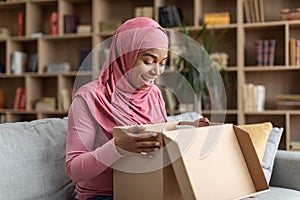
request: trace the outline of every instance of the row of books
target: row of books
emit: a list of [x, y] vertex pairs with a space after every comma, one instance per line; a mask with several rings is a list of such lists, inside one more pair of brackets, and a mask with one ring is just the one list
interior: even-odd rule
[[280, 14], [281, 20], [299, 20], [300, 18], [300, 8], [285, 8], [280, 10]]
[[244, 109], [246, 112], [248, 111], [252, 112], [253, 110], [254, 112], [259, 111], [259, 112], [264, 110], [265, 101], [265, 97], [266, 91], [265, 86], [261, 85], [251, 84], [253, 83], [247, 83], [249, 84], [245, 84], [243, 88], [243, 95]]
[[[70, 14], [63, 16], [64, 22], [64, 33], [77, 33], [75, 32], [82, 33], [91, 32], [91, 25], [88, 24], [84, 25], [80, 25], [79, 23], [79, 19], [76, 15]], [[49, 15], [49, 34], [52, 35], [57, 35], [59, 32], [59, 17], [58, 12], [51, 12]], [[18, 13], [18, 30], [17, 35], [20, 36], [24, 36], [25, 34], [25, 15], [23, 12], [19, 12], [21, 13]], [[45, 33], [39, 32], [32, 34], [32, 37], [35, 37], [43, 35]]]
[[294, 140], [290, 141], [290, 150], [295, 151], [300, 151], [300, 140]]
[[256, 65], [259, 66], [273, 66], [274, 64], [275, 56], [276, 44], [276, 40], [274, 39], [260, 39], [255, 41], [256, 53]]
[[280, 94], [276, 96], [276, 103], [277, 109], [289, 110], [300, 109], [300, 95], [296, 94]]
[[244, 10], [246, 22], [249, 23], [265, 22], [264, 2], [264, 1], [265, 0], [244, 0]]
[[145, 17], [152, 18], [154, 17], [153, 12], [154, 14], [153, 9], [153, 7], [151, 6], [143, 6], [141, 7], [135, 7], [134, 12], [134, 16], [137, 17]]
[[[35, 109], [39, 111], [55, 111], [56, 109], [57, 101], [56, 103], [56, 98], [52, 97], [43, 97], [41, 98], [35, 102]], [[71, 100], [74, 90], [73, 92], [73, 88], [61, 88], [59, 96], [60, 94], [61, 106], [62, 110], [67, 112], [68, 111], [71, 104]]]
[[35, 53], [31, 53], [29, 56], [27, 53], [20, 51], [14, 51], [11, 55], [11, 72], [14, 74], [21, 74], [24, 72], [37, 72], [38, 61], [37, 54]]
[[159, 7], [158, 11], [159, 17], [159, 24], [164, 27], [178, 27], [182, 25], [182, 13], [180, 9], [177, 6], [173, 5], [165, 5], [167, 6], [163, 6]]
[[[21, 51], [14, 51], [11, 55], [11, 64], [10, 68], [12, 73], [15, 74], [21, 74], [25, 72], [37, 72], [38, 70], [38, 57], [37, 53], [26, 54], [28, 53]], [[78, 68], [79, 70], [79, 66], [81, 71], [90, 71], [92, 63], [91, 59], [90, 50], [83, 50], [79, 52], [79, 64]], [[68, 63], [63, 62], [65, 63], [50, 63], [46, 65], [46, 71], [49, 72], [64, 72], [71, 71], [71, 65]]]
[[[39, 111], [55, 111], [56, 107], [56, 99], [53, 97], [42, 97], [35, 102], [35, 109]], [[25, 110], [26, 106], [26, 89], [21, 86], [16, 87], [13, 109], [18, 110]], [[71, 103], [71, 98], [73, 94], [73, 89], [62, 88], [60, 91], [61, 105], [63, 111], [68, 111]], [[3, 92], [0, 92], [0, 100], [2, 99], [0, 106], [2, 106], [0, 108], [4, 108], [4, 99]]]
[[300, 40], [293, 38], [291, 38], [289, 44], [290, 42], [290, 65], [294, 65], [299, 66], [300, 64]]

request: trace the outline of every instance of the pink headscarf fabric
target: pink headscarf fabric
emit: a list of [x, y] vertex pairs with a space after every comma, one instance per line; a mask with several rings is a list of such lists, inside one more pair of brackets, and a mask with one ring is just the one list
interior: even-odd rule
[[94, 85], [94, 89], [87, 93], [87, 88], [84, 86], [78, 90], [77, 94], [81, 94], [86, 102], [92, 115], [106, 133], [112, 134], [112, 128], [117, 125], [133, 125], [155, 123], [166, 122], [167, 118], [166, 116], [165, 105], [160, 91], [154, 84], [148, 90], [139, 90], [132, 85], [132, 81], [135, 77], [130, 76], [136, 59], [139, 53], [146, 50], [154, 48], [162, 48], [167, 49], [169, 41], [166, 31], [155, 21], [149, 18], [140, 17], [128, 20], [117, 29], [113, 36], [112, 43], [108, 54], [108, 58], [102, 68], [98, 80]]

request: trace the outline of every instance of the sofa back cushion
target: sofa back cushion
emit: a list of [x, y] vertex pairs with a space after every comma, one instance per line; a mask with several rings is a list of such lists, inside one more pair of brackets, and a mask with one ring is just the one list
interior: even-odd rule
[[61, 200], [69, 199], [72, 193], [75, 184], [69, 178], [65, 170], [65, 146], [67, 130], [67, 119], [51, 118], [46, 119], [42, 119], [29, 122], [21, 122], [0, 124], [0, 148], [1, 146], [0, 157], [1, 162], [0, 169], [0, 194], [5, 199], [12, 199], [35, 200], [35, 199], [44, 200], [63, 199]]

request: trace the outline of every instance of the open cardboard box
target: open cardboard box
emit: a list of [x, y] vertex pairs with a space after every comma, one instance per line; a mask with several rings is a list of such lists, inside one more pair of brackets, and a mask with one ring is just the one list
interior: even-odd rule
[[[150, 155], [145, 156], [137, 154], [124, 157], [117, 161], [114, 166], [114, 200], [168, 200], [179, 199], [190, 200], [194, 199], [201, 200], [224, 200], [241, 199], [259, 194], [270, 190], [264, 175], [252, 142], [248, 133], [241, 129], [231, 124], [216, 125], [207, 127], [195, 128], [176, 129], [176, 123], [166, 123], [164, 124], [145, 125], [149, 131], [159, 131], [164, 147]], [[123, 135], [122, 127], [115, 127], [113, 133], [115, 138]]]

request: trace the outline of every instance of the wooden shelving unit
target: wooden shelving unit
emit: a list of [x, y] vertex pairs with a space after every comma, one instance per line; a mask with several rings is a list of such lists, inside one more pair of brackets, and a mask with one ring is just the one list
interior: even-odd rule
[[[54, 116], [66, 116], [67, 112], [62, 110], [60, 99], [60, 89], [65, 88], [71, 88], [76, 81], [78, 87], [96, 77], [99, 71], [97, 56], [92, 55], [92, 71], [77, 73], [79, 62], [79, 52], [85, 50], [91, 50], [111, 36], [113, 32], [100, 32], [99, 22], [106, 20], [125, 20], [134, 17], [134, 8], [140, 6], [152, 6], [154, 11], [154, 18], [158, 21], [158, 10], [160, 6], [172, 4], [181, 8], [185, 23], [192, 36], [202, 29], [203, 14], [210, 12], [230, 12], [230, 25], [210, 27], [217, 32], [226, 29], [226, 34], [215, 47], [216, 51], [225, 52], [229, 55], [227, 72], [232, 76], [234, 81], [229, 94], [227, 90], [227, 99], [226, 122], [237, 124], [244, 124], [271, 121], [274, 126], [280, 126], [286, 128], [279, 148], [289, 149], [290, 140], [300, 140], [299, 126], [300, 118], [300, 111], [295, 110], [276, 110], [276, 94], [300, 94], [300, 90], [295, 86], [300, 77], [300, 66], [290, 66], [289, 57], [289, 39], [293, 37], [300, 40], [300, 20], [290, 21], [281, 21], [279, 13], [281, 8], [295, 8], [300, 7], [300, 2], [289, 0], [264, 0], [265, 8], [265, 22], [255, 23], [246, 23], [243, 0], [229, 0], [225, 1], [213, 0], [135, 0], [131, 1], [115, 0], [21, 0], [17, 1], [0, 2], [0, 27], [8, 27], [11, 33], [9, 38], [0, 38], [0, 64], [5, 66], [7, 72], [0, 74], [0, 87], [5, 93], [5, 108], [0, 110], [0, 114], [5, 117], [7, 122], [21, 121]], [[265, 110], [261, 112], [245, 112], [243, 106], [243, 87], [245, 83], [261, 84], [266, 86], [266, 97]], [[38, 71], [34, 73], [24, 73], [20, 75], [12, 74], [10, 68], [10, 54], [17, 50], [24, 51], [28, 53], [37, 52], [38, 56]], [[276, 49], [274, 66], [256, 66], [255, 40], [265, 38], [276, 38]], [[79, 18], [80, 24], [92, 24], [92, 32], [85, 34], [63, 34], [63, 18], [64, 14], [76, 14]], [[44, 96], [51, 96], [57, 99], [57, 110], [53, 112], [35, 111], [33, 102]], [[22, 111], [13, 110], [13, 102], [17, 86], [23, 86], [27, 89], [26, 104], [26, 109]], [[45, 72], [45, 65], [57, 62], [69, 62], [72, 67], [72, 72], [49, 74]], [[54, 11], [59, 13], [59, 35], [50, 35], [48, 23], [49, 14]], [[19, 12], [25, 13], [25, 36], [17, 37], [17, 16]], [[42, 31], [45, 35], [38, 38], [30, 38], [31, 33]], [[219, 113], [204, 109], [202, 114], [209, 116]], [[175, 110], [169, 113], [177, 113]], [[80, 76], [80, 81], [76, 80]]]

